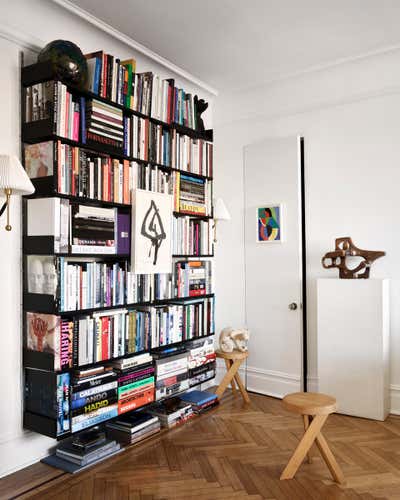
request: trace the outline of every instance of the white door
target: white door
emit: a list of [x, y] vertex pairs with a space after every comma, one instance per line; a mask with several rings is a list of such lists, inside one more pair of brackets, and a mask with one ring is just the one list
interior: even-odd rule
[[302, 233], [302, 139], [298, 137], [266, 139], [244, 147], [245, 231], [245, 254], [246, 322], [250, 331], [249, 352], [246, 377], [248, 390], [279, 397], [289, 393], [303, 390], [302, 379], [303, 328]]

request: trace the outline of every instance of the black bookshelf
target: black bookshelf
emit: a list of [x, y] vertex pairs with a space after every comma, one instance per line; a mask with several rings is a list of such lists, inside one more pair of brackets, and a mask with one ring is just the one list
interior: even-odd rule
[[[23, 327], [24, 333], [23, 364], [26, 369], [46, 371], [51, 375], [51, 386], [55, 388], [59, 375], [73, 372], [78, 369], [87, 369], [105, 365], [111, 361], [148, 353], [156, 355], [166, 349], [184, 347], [188, 343], [213, 336], [214, 332], [151, 349], [127, 353], [121, 356], [61, 370], [54, 370], [54, 355], [49, 352], [29, 350], [26, 341], [27, 335], [26, 313], [50, 314], [69, 320], [93, 314], [124, 309], [133, 310], [149, 307], [155, 307], [213, 298], [215, 294], [211, 293], [205, 295], [165, 299], [67, 311], [62, 311], [58, 290], [55, 295], [27, 293], [27, 255], [47, 255], [57, 258], [93, 259], [104, 261], [123, 261], [130, 260], [130, 254], [120, 254], [78, 253], [70, 252], [58, 253], [54, 252], [55, 244], [53, 237], [45, 236], [27, 237], [27, 207], [24, 199], [23, 212], [23, 246], [24, 260]], [[149, 160], [145, 160], [125, 155], [122, 149], [91, 141], [82, 142], [59, 136], [54, 131], [54, 117], [21, 124], [21, 143], [32, 144], [48, 141], [52, 141], [54, 145], [58, 142], [81, 149], [86, 152], [113, 159], [123, 160], [157, 168], [168, 173], [176, 172], [207, 181], [213, 181], [212, 176], [205, 176], [172, 167]], [[58, 193], [58, 172], [56, 155], [54, 153], [53, 168], [53, 175], [32, 179], [36, 192], [26, 199], [56, 197], [76, 203], [99, 207], [120, 209], [130, 211], [132, 205], [128, 204]], [[133, 110], [89, 91], [84, 91], [67, 85], [68, 91], [75, 96], [98, 100], [123, 111], [124, 116], [136, 116], [147, 119], [151, 122], [191, 138], [213, 142], [213, 130], [201, 131], [193, 130], [176, 123], [166, 123]], [[59, 440], [72, 435], [70, 431], [57, 435], [57, 420], [53, 417], [45, 416], [25, 407], [24, 418], [24, 427]], [[38, 63], [22, 68], [21, 74], [22, 98], [25, 87], [51, 80], [64, 82], [56, 77], [50, 63]], [[191, 214], [179, 212], [173, 212], [174, 217], [189, 217], [202, 220], [212, 219], [212, 215]], [[198, 255], [174, 254], [172, 258], [189, 259], [213, 258], [213, 254]], [[22, 99], [22, 112], [25, 113], [25, 99]], [[140, 407], [140, 410], [153, 404], [153, 402]], [[203, 381], [190, 387], [195, 387], [207, 381]], [[154, 402], [163, 401], [167, 396]]]

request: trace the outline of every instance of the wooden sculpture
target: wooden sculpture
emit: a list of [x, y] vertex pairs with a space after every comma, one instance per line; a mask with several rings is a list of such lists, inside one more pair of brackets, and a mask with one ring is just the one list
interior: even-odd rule
[[[331, 252], [326, 253], [322, 259], [322, 264], [325, 269], [335, 268], [339, 268], [339, 277], [343, 279], [350, 279], [369, 278], [371, 264], [377, 259], [385, 255], [386, 253], [382, 251], [372, 251], [360, 249], [355, 246], [350, 237], [344, 237], [335, 239], [335, 250]], [[347, 257], [361, 257], [364, 259], [353, 269], [348, 268], [346, 261]]]

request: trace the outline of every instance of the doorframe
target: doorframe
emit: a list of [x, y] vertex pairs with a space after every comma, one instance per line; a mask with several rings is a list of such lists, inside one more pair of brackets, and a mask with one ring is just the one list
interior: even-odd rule
[[308, 329], [307, 320], [307, 275], [306, 232], [306, 217], [305, 194], [305, 173], [304, 150], [304, 137], [300, 136], [300, 181], [301, 203], [301, 233], [302, 255], [302, 289], [301, 293], [302, 305], [302, 322], [303, 326], [302, 330], [302, 342], [303, 384], [303, 391], [308, 392], [308, 338], [307, 333]]

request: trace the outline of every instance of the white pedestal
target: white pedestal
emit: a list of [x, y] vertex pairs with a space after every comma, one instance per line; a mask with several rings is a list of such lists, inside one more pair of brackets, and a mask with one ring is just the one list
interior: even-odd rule
[[348, 280], [344, 279], [320, 279], [317, 283], [318, 321], [318, 382], [319, 392], [329, 394], [337, 398], [340, 413], [384, 421], [389, 411], [389, 280], [371, 279]]

